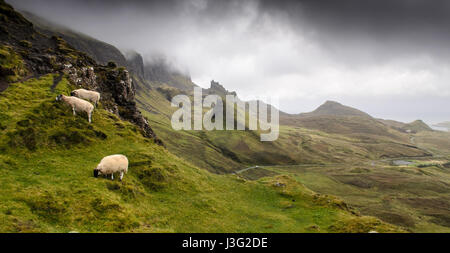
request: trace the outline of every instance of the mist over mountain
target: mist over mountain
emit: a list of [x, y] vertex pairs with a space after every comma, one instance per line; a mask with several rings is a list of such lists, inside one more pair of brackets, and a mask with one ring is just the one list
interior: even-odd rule
[[450, 79], [449, 45], [450, 9], [448, 1], [435, 1], [431, 4], [424, 0], [408, 1], [401, 0], [368, 2], [355, 0], [333, 1], [226, 1], [204, 0], [180, 1], [101, 1], [9, 0], [13, 5], [116, 46], [123, 51], [134, 50], [142, 55], [145, 62], [163, 55], [173, 67], [189, 73], [193, 82], [202, 87], [207, 88], [211, 79], [219, 80], [227, 89], [234, 90], [244, 98], [270, 95], [279, 97], [281, 110], [296, 113], [311, 111], [326, 100], [334, 100], [351, 105], [379, 118], [388, 118], [409, 122], [419, 118], [429, 123], [435, 123], [447, 120], [446, 115], [450, 115], [450, 89], [447, 83]]

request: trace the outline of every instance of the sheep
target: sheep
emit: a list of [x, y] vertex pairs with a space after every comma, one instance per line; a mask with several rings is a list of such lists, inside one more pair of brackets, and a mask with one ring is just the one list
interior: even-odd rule
[[78, 90], [74, 90], [71, 92], [71, 96], [74, 96], [79, 98], [84, 99], [93, 103], [95, 107], [96, 107], [100, 99], [100, 93], [95, 91], [92, 91], [84, 89], [76, 89]]
[[76, 97], [70, 96], [66, 96], [61, 94], [56, 97], [56, 101], [62, 101], [66, 103], [68, 105], [72, 107], [73, 115], [76, 115], [76, 112], [86, 112], [88, 116], [88, 120], [90, 124], [92, 121], [92, 115], [94, 108], [94, 106], [90, 103], [82, 99]]
[[99, 177], [97, 176], [103, 174], [107, 175], [111, 174], [111, 180], [114, 180], [114, 173], [119, 172], [120, 172], [120, 178], [119, 176], [120, 181], [122, 181], [124, 173], [126, 174], [128, 170], [128, 164], [129, 164], [128, 160], [126, 156], [119, 154], [115, 154], [117, 155], [112, 155], [104, 157], [93, 171], [94, 177]]

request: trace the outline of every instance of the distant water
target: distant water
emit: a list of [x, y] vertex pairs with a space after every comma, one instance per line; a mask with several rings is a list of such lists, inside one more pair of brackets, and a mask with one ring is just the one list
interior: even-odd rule
[[449, 131], [449, 129], [445, 127], [440, 127], [432, 125], [429, 126], [434, 130], [443, 131], [447, 131], [445, 132]]
[[393, 161], [393, 164], [399, 166], [406, 165], [410, 165], [414, 163], [412, 162], [411, 162], [403, 160], [397, 160]]

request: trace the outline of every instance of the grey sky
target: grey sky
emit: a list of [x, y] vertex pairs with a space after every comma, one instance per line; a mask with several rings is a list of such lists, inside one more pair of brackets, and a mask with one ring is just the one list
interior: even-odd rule
[[230, 90], [236, 90], [241, 97], [272, 95], [279, 96], [281, 109], [291, 113], [298, 113], [312, 110], [326, 100], [335, 100], [363, 110], [376, 117], [410, 121], [420, 118], [430, 123], [450, 120], [450, 1], [402, 0], [388, 0], [366, 1], [362, 0], [242, 1], [173, 0], [169, 1], [29, 0], [8, 0], [15, 7], [26, 10], [114, 45], [123, 50], [132, 49], [139, 52], [148, 60], [154, 55], [166, 55], [172, 63], [182, 69], [188, 69], [194, 82], [203, 87], [209, 86], [210, 79], [217, 80]]

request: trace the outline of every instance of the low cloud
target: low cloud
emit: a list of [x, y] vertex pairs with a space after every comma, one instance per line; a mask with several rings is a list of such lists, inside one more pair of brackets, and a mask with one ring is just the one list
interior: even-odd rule
[[[138, 51], [149, 61], [155, 56], [165, 55], [174, 65], [183, 70], [188, 69], [193, 81], [202, 87], [207, 87], [211, 79], [217, 80], [229, 90], [235, 90], [242, 97], [275, 95], [279, 97], [281, 109], [291, 113], [297, 113], [312, 110], [326, 100], [333, 99], [367, 111], [375, 116], [410, 121], [419, 118], [433, 122], [449, 120], [450, 96], [450, 30], [449, 4], [445, 1], [387, 1], [383, 0], [370, 3], [363, 1], [283, 1], [275, 3], [268, 1], [98, 1], [10, 0], [13, 5], [115, 45], [121, 49]], [[436, 101], [442, 101], [431, 113], [429, 109], [436, 105]]]

